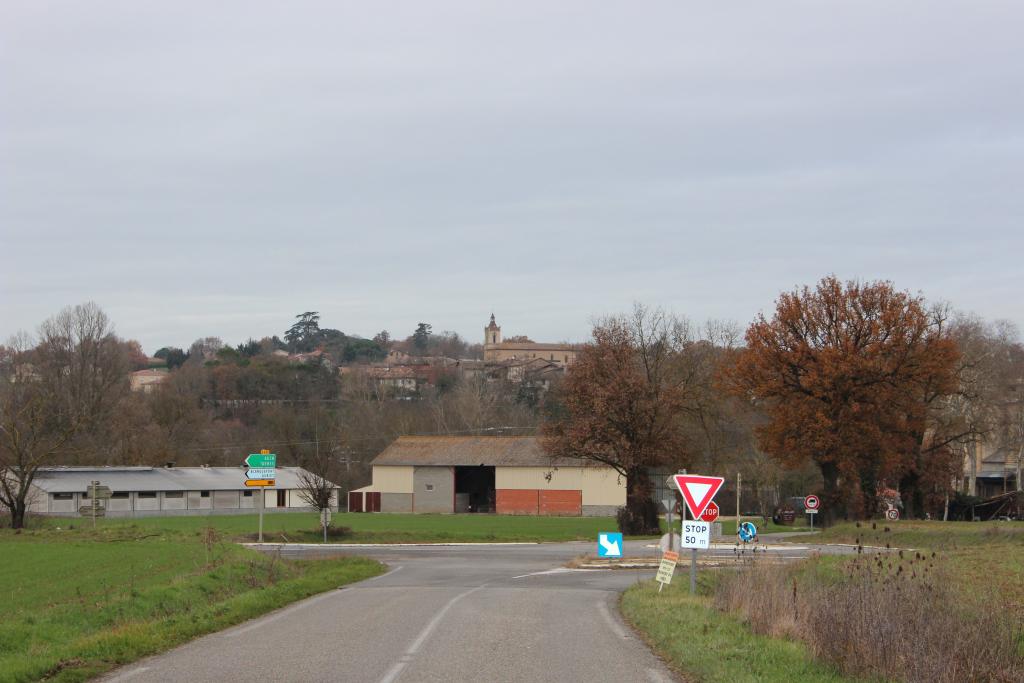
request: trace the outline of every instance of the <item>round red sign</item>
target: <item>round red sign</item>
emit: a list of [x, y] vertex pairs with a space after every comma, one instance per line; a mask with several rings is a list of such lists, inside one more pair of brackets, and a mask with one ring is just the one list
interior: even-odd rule
[[705, 522], [714, 522], [718, 519], [720, 510], [717, 504], [713, 502], [710, 502], [701, 515], [701, 520]]
[[820, 503], [818, 497], [814, 495], [807, 495], [804, 502], [806, 510], [807, 509], [815, 510], [819, 508]]

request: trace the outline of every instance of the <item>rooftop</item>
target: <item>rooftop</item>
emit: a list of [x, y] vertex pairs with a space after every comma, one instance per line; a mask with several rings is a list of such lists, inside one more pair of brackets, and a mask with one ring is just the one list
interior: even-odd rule
[[371, 465], [414, 466], [476, 466], [480, 465], [514, 467], [553, 467], [557, 466], [578, 467], [602, 467], [594, 461], [571, 458], [553, 458], [544, 451], [538, 438], [531, 436], [402, 436], [392, 443], [373, 460]]
[[[244, 489], [246, 467], [128, 467], [78, 466], [70, 467], [42, 468], [37, 475], [34, 484], [43, 491], [50, 493], [64, 493], [85, 492], [90, 483], [95, 480], [115, 491], [183, 491], [206, 490], [239, 490]], [[299, 474], [303, 469], [298, 467], [278, 467], [275, 489], [300, 489]]]

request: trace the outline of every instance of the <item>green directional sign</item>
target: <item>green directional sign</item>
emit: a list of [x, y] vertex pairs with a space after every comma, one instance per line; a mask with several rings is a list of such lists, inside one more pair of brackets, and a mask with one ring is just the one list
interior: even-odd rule
[[245, 465], [250, 468], [272, 468], [276, 467], [276, 454], [263, 453], [259, 454], [250, 454], [245, 460]]

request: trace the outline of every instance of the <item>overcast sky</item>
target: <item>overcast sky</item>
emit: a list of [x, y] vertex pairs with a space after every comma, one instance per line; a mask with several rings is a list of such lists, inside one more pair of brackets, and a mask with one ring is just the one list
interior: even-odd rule
[[382, 329], [404, 338], [420, 320], [478, 342], [492, 310], [507, 334], [527, 334], [537, 341], [584, 340], [594, 317], [646, 302], [701, 320], [711, 317], [746, 323], [759, 311], [770, 311], [779, 292], [835, 272], [840, 278], [890, 279], [900, 288], [1024, 327], [1024, 40], [1021, 2], [522, 2], [142, 2], [1, 0], [0, 10], [0, 338], [37, 325], [65, 305], [94, 300], [108, 312], [122, 336], [139, 339], [148, 352], [213, 334], [232, 344], [284, 331], [300, 311], [321, 311], [321, 325], [368, 337]]

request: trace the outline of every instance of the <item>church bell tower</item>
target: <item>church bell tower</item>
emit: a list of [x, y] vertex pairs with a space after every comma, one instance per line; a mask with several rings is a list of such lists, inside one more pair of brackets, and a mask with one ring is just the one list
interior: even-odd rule
[[496, 324], [493, 312], [490, 317], [490, 321], [488, 326], [484, 328], [485, 334], [484, 346], [486, 347], [496, 345], [502, 343], [501, 328]]

